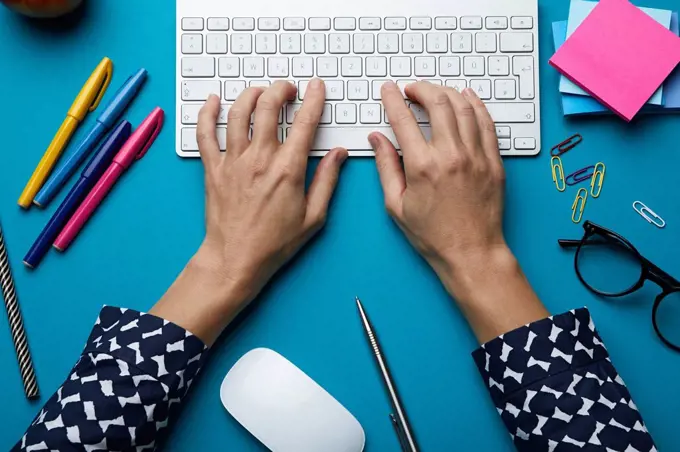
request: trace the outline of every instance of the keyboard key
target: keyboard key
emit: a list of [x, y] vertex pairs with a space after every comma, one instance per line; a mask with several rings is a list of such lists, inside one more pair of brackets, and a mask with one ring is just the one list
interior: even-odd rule
[[360, 106], [360, 122], [363, 124], [381, 124], [381, 105], [376, 103], [361, 103]]
[[255, 77], [264, 77], [265, 70], [264, 69], [264, 58], [260, 57], [247, 57], [243, 59], [243, 73], [244, 77], [254, 78]]
[[225, 100], [232, 100], [230, 101], [236, 100], [239, 95], [246, 89], [246, 82], [241, 80], [237, 81], [224, 81], [225, 95]]
[[463, 57], [463, 72], [465, 76], [481, 76], [485, 75], [485, 68], [484, 57], [478, 56]]
[[426, 49], [428, 53], [447, 53], [448, 49], [448, 35], [445, 33], [426, 33]]
[[334, 18], [334, 26], [335, 30], [342, 31], [352, 31], [356, 29], [356, 18], [347, 17]]
[[496, 17], [492, 16], [486, 18], [486, 28], [489, 30], [502, 30], [508, 28], [508, 17]]
[[232, 21], [232, 27], [234, 31], [251, 31], [255, 29], [255, 22], [254, 18], [235, 17]]
[[474, 90], [480, 99], [485, 100], [491, 100], [491, 81], [485, 79], [479, 80], [481, 79], [474, 79], [470, 81], [470, 88]]
[[[183, 151], [199, 151], [197, 140], [196, 132], [196, 128], [182, 128], [181, 135], [181, 147]], [[226, 145], [227, 127], [217, 127], [217, 135], [219, 147], [221, 151], [226, 151]]]
[[385, 30], [406, 30], [406, 17], [387, 17], [384, 22], [384, 26]]
[[519, 17], [511, 17], [511, 29], [533, 29], [533, 18], [531, 17], [517, 16]]
[[289, 61], [287, 57], [271, 57], [267, 59], [268, 70], [267, 72], [269, 77], [274, 78], [281, 78], [289, 76]]
[[258, 18], [258, 29], [262, 31], [278, 31], [280, 28], [280, 19], [273, 17]]
[[280, 53], [285, 54], [301, 54], [301, 42], [302, 38], [300, 34], [294, 33], [282, 33], [280, 36]]
[[328, 38], [329, 40], [328, 44], [329, 46], [329, 53], [336, 54], [348, 54], [350, 51], [350, 35], [343, 33], [330, 33]]
[[249, 87], [258, 87], [267, 88], [271, 86], [271, 82], [268, 80], [252, 80], [248, 83]]
[[497, 50], [496, 33], [486, 32], [480, 32], [475, 34], [475, 46], [476, 52], [481, 53], [495, 53]]
[[212, 94], [220, 96], [221, 92], [220, 87], [221, 83], [217, 80], [207, 80], [203, 81], [183, 81], [181, 91], [183, 101], [205, 101]]
[[209, 54], [227, 54], [227, 34], [210, 33], [206, 35], [206, 52]]
[[183, 54], [199, 54], [203, 53], [203, 34], [183, 34], [181, 38], [181, 49]]
[[387, 61], [386, 57], [378, 56], [376, 57], [366, 57], [366, 75], [369, 77], [387, 77]]
[[353, 35], [353, 47], [354, 53], [361, 54], [371, 54], [375, 52], [375, 47], [374, 43], [375, 39], [375, 35], [368, 33], [357, 33]]
[[364, 80], [351, 80], [347, 82], [347, 96], [348, 100], [369, 100], [369, 85], [368, 81]]
[[410, 19], [410, 28], [413, 30], [430, 30], [432, 27], [432, 19], [428, 17], [414, 17]]
[[402, 42], [403, 44], [402, 49], [403, 53], [410, 53], [408, 54], [417, 53], [423, 53], [423, 35], [420, 33], [404, 33], [402, 36]]
[[435, 29], [440, 30], [453, 30], [457, 28], [457, 21], [456, 17], [435, 17]]
[[535, 138], [515, 138], [514, 141], [515, 149], [518, 150], [532, 150], [536, 149], [536, 142]]
[[292, 63], [292, 69], [293, 77], [314, 77], [314, 61], [312, 57], [294, 57]]
[[252, 53], [252, 35], [244, 33], [233, 33], [231, 36], [231, 52], [234, 54], [248, 54]]
[[338, 77], [338, 61], [337, 57], [320, 57], [316, 59], [317, 63], [317, 77]]
[[362, 57], [341, 57], [341, 75], [344, 77], [358, 77], [362, 76]]
[[286, 106], [286, 120], [287, 124], [293, 124], [294, 122], [295, 117], [300, 109], [301, 109], [302, 105], [301, 103], [288, 103]]
[[472, 53], [472, 33], [465, 33], [455, 32], [451, 34], [451, 53]]
[[534, 60], [533, 56], [513, 56], [513, 75], [518, 76], [519, 78], [519, 95], [520, 99], [530, 100], [535, 98], [535, 83]]
[[202, 107], [202, 104], [186, 104], [181, 106], [181, 118], [182, 124], [192, 125], [193, 124], [197, 124], [199, 112]]
[[496, 79], [494, 83], [494, 87], [495, 99], [500, 100], [512, 100], [516, 99], [516, 83], [514, 79]]
[[496, 126], [496, 133], [498, 138], [510, 138], [511, 136], [511, 131], [510, 127], [504, 126]]
[[509, 32], [500, 34], [500, 51], [506, 53], [533, 52], [534, 48], [533, 43], [533, 33], [529, 32]]
[[390, 57], [390, 75], [393, 77], [411, 77], [411, 57], [400, 57]]
[[397, 85], [402, 94], [402, 96], [406, 97], [405, 92], [405, 88], [409, 85], [416, 82], [418, 80], [406, 79], [401, 79], [396, 82]]
[[488, 71], [489, 75], [494, 76], [508, 76], [510, 73], [509, 61], [509, 57], [505, 56], [488, 56]]
[[[323, 129], [325, 133], [317, 133], [311, 147], [311, 151], [327, 151], [335, 147], [345, 147], [349, 149], [357, 149], [357, 143], [368, 143], [366, 138], [368, 133], [366, 126], [340, 126], [338, 127], [327, 127]], [[385, 126], [374, 126], [369, 130], [382, 133], [398, 148], [398, 143], [391, 127]], [[431, 138], [431, 127], [422, 124], [421, 130], [425, 139], [428, 140]], [[365, 147], [370, 146], [365, 144]]]
[[309, 83], [309, 80], [305, 80], [303, 81], [299, 81], [298, 84], [298, 97], [300, 101], [304, 100], [304, 96], [306, 92], [307, 87]]
[[414, 115], [416, 120], [420, 124], [425, 124], [429, 123], [429, 116], [425, 108], [420, 105], [415, 103], [412, 103], [408, 106]]
[[511, 148], [511, 140], [509, 139], [503, 139], [499, 138], [498, 141], [498, 146], [499, 150], [510, 150]]
[[185, 57], [181, 59], [181, 66], [182, 76], [187, 78], [196, 77], [215, 77], [215, 60], [211, 57]]
[[309, 33], [304, 35], [304, 47], [305, 53], [312, 54], [321, 54], [325, 53], [325, 34], [321, 33]]
[[240, 73], [240, 59], [235, 57], [224, 57], [218, 59], [218, 69], [219, 77], [229, 78], [230, 77], [239, 77]]
[[255, 52], [258, 54], [275, 54], [277, 50], [277, 39], [275, 34], [271, 33], [259, 33], [255, 35]]
[[341, 80], [329, 80], [325, 81], [326, 95], [326, 100], [344, 100], [344, 82]]
[[486, 106], [489, 112], [496, 123], [533, 123], [535, 120], [535, 107], [533, 103], [512, 103], [508, 102], [502, 103], [498, 103], [486, 102]]
[[381, 30], [381, 17], [363, 17], [359, 19], [359, 30]]
[[182, 30], [187, 31], [202, 31], [204, 28], [204, 18], [186, 17], [188, 18], [182, 18], [181, 27], [182, 25]]
[[225, 17], [220, 18], [208, 18], [208, 30], [213, 31], [229, 31], [229, 19]]
[[372, 81], [372, 88], [371, 86], [372, 94], [372, 99], [375, 100], [381, 100], [381, 88], [384, 83], [388, 82], [388, 80], [376, 80]]
[[324, 106], [323, 110], [322, 115], [319, 122], [321, 124], [331, 124], [332, 120], [332, 109], [331, 104], [325, 103]]
[[423, 81], [436, 85], [441, 86], [443, 85], [443, 83], [441, 79], [424, 79]]
[[460, 28], [464, 30], [481, 30], [483, 21], [481, 16], [462, 16], [460, 23]]
[[305, 29], [305, 18], [301, 17], [288, 17], [283, 19], [283, 29], [290, 31], [301, 31]]
[[378, 53], [389, 54], [394, 53], [398, 53], [399, 49], [399, 35], [395, 33], [379, 33], [378, 36]]
[[414, 60], [414, 73], [416, 77], [431, 77], [435, 76], [436, 72], [436, 61], [435, 57], [416, 57]]
[[319, 31], [323, 31], [330, 30], [331, 26], [331, 22], [330, 18], [324, 17], [309, 18], [309, 29], [314, 31], [318, 30]]
[[460, 76], [461, 72], [460, 57], [454, 56], [443, 56], [439, 58], [439, 74], [442, 76]]
[[338, 124], [354, 124], [357, 122], [356, 113], [356, 104], [341, 103], [335, 104], [335, 122]]
[[455, 89], [460, 92], [462, 92], [467, 86], [467, 81], [464, 79], [448, 79], [444, 82], [447, 87], [451, 87]]

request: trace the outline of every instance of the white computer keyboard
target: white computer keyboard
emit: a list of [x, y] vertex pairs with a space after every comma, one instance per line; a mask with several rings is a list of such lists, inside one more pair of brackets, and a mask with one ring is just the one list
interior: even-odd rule
[[[179, 92], [177, 107], [177, 153], [185, 158], [198, 156], [196, 129], [198, 112], [207, 96], [213, 93], [220, 95], [223, 105], [218, 124], [220, 146], [224, 149], [228, 109], [247, 86], [268, 86], [276, 80], [288, 80], [298, 85], [298, 99], [281, 111], [278, 138], [284, 141], [303, 99], [307, 83], [313, 76], [325, 80], [327, 99], [311, 155], [322, 155], [335, 146], [347, 147], [353, 156], [373, 156], [366, 138], [373, 129], [381, 131], [397, 144], [381, 103], [380, 87], [386, 80], [394, 80], [401, 87], [418, 79], [460, 90], [470, 86], [484, 100], [497, 125], [498, 145], [503, 155], [536, 155], [541, 149], [540, 137], [536, 0], [481, 0], [479, 9], [466, 5], [464, 15], [454, 14], [458, 8], [449, 0], [448, 14], [427, 14], [428, 9], [416, 6], [419, 14], [403, 15], [358, 15], [349, 7], [340, 15], [262, 15], [262, 0], [252, 0], [238, 7], [237, 15], [224, 13], [234, 9], [213, 0], [178, 0], [177, 73]], [[409, 104], [425, 135], [431, 134], [427, 114], [418, 104]], [[436, 3], [440, 10], [441, 0], [425, 0]]]

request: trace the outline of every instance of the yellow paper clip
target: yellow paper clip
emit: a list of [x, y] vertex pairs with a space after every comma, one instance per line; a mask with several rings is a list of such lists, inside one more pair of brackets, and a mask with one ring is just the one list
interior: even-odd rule
[[[595, 166], [594, 172], [591, 181], [591, 196], [594, 198], [598, 198], [601, 193], [604, 180], [606, 167], [602, 162], [598, 162]], [[597, 180], [599, 175], [599, 181]], [[596, 189], [596, 184], [597, 186], [597, 192]]]
[[[588, 195], [588, 190], [584, 188], [578, 189], [577, 195], [572, 206], [572, 221], [577, 224], [581, 222], [585, 208]], [[582, 201], [579, 209], [579, 200]]]
[[563, 192], [566, 188], [566, 182], [562, 162], [559, 156], [555, 156], [551, 158], [551, 165], [552, 177], [556, 187], [558, 191]]

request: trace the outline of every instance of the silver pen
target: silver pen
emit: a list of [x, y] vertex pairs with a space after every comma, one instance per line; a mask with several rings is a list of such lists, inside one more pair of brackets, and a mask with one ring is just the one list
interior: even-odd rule
[[402, 452], [417, 452], [418, 448], [403, 407], [389, 370], [386, 360], [382, 353], [378, 340], [368, 317], [359, 298], [356, 296], [356, 301], [359, 312], [369, 343], [372, 349], [377, 364], [379, 368], [394, 411], [390, 416], [391, 422], [395, 429]]

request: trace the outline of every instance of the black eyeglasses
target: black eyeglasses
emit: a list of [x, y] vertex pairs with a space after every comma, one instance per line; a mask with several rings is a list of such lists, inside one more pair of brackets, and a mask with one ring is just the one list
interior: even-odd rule
[[648, 280], [660, 285], [662, 292], [655, 299], [652, 312], [652, 324], [659, 338], [671, 349], [680, 352], [680, 282], [641, 255], [629, 241], [617, 233], [586, 220], [583, 226], [585, 233], [581, 240], [558, 240], [559, 245], [564, 248], [576, 248], [575, 269], [578, 277], [587, 289], [598, 295], [606, 297], [623, 297], [641, 289]]

